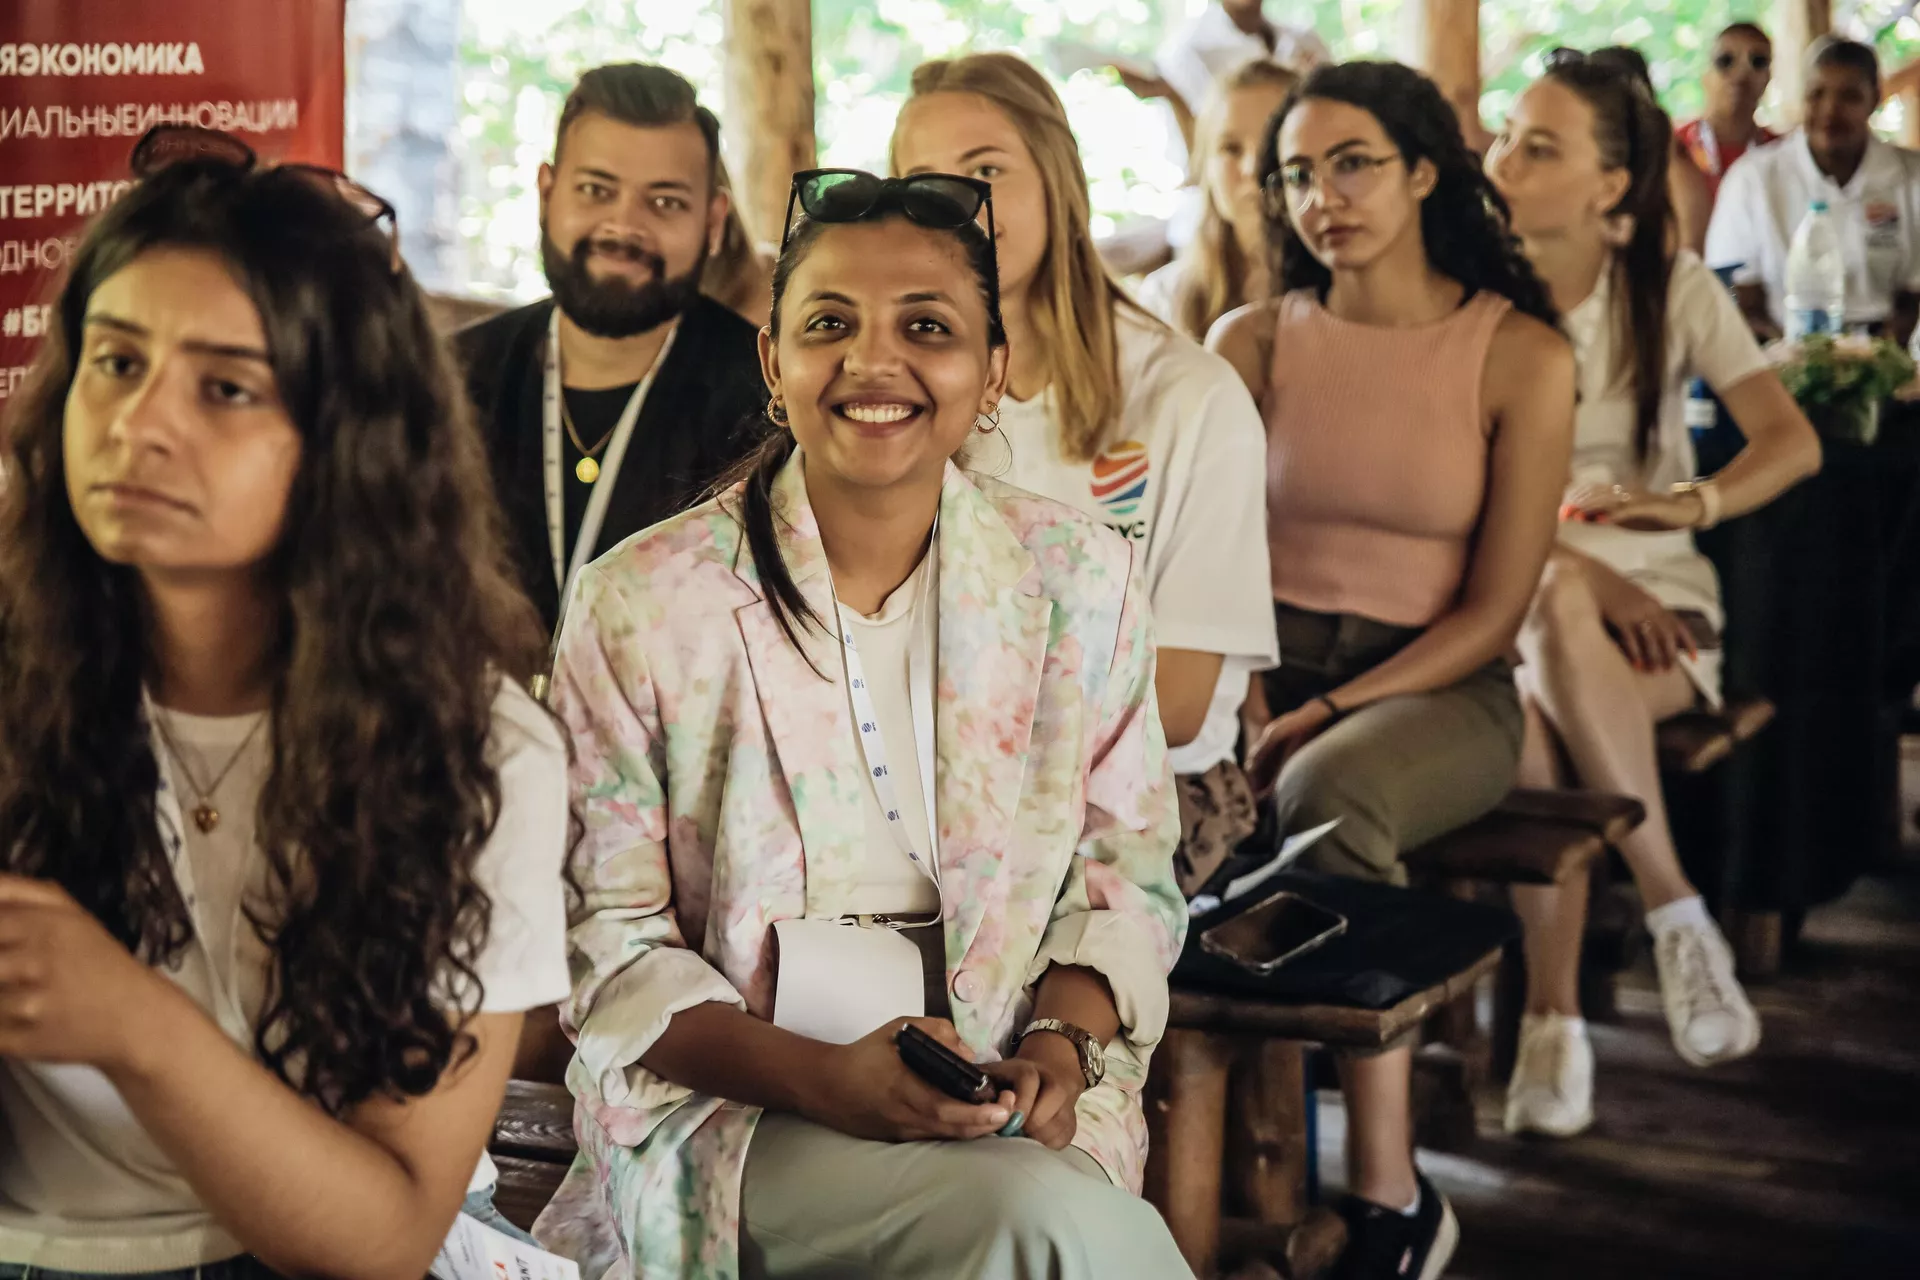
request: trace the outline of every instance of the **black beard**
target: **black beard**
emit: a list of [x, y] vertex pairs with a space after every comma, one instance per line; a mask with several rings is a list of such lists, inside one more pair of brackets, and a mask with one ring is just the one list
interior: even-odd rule
[[693, 267], [682, 277], [668, 277], [663, 258], [644, 250], [632, 249], [633, 256], [650, 268], [652, 279], [636, 287], [618, 279], [595, 279], [587, 265], [594, 238], [584, 236], [569, 254], [564, 254], [542, 227], [542, 264], [558, 307], [580, 328], [593, 336], [612, 339], [629, 337], [655, 329], [679, 316], [698, 294], [707, 252], [704, 243]]

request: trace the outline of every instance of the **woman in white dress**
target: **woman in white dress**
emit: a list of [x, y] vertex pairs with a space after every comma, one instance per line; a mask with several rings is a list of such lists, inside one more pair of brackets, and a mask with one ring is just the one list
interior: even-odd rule
[[[1671, 249], [1672, 210], [1665, 175], [1671, 124], [1641, 83], [1610, 66], [1574, 54], [1558, 56], [1517, 101], [1486, 161], [1488, 175], [1512, 208], [1514, 228], [1561, 311], [1578, 361], [1580, 394], [1570, 486], [1559, 539], [1521, 639], [1529, 730], [1522, 785], [1575, 785], [1638, 797], [1648, 818], [1620, 847], [1644, 902], [1674, 1046], [1691, 1065], [1707, 1066], [1744, 1056], [1759, 1044], [1760, 1023], [1733, 974], [1730, 950], [1681, 867], [1661, 800], [1653, 730], [1656, 722], [1698, 705], [1718, 706], [1721, 608], [1714, 568], [1694, 545], [1692, 531], [1755, 510], [1820, 467], [1819, 441], [1754, 342], [1731, 297], [1693, 252]], [[1584, 882], [1562, 887], [1515, 889], [1515, 902], [1525, 924], [1529, 995], [1519, 1060], [1509, 1091], [1506, 1127], [1568, 1137], [1591, 1124], [1592, 1055], [1578, 1007], [1577, 970], [1587, 901]], [[1683, 411], [1688, 378], [1702, 377], [1721, 399], [1749, 443], [1721, 473], [1699, 481]]]

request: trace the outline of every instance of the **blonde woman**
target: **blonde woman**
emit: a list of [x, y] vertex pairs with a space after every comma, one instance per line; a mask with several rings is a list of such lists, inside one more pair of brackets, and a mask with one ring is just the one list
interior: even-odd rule
[[999, 275], [1011, 359], [1000, 421], [1012, 458], [1004, 480], [1080, 508], [1124, 534], [1139, 550], [1159, 639], [1155, 688], [1181, 794], [1185, 836], [1177, 867], [1182, 888], [1191, 895], [1254, 824], [1252, 798], [1236, 762], [1239, 713], [1252, 674], [1278, 661], [1269, 597], [1264, 508], [1265, 440], [1258, 412], [1230, 365], [1162, 324], [1130, 300], [1107, 274], [1093, 247], [1086, 177], [1062, 103], [1037, 70], [1013, 55], [994, 53], [929, 63], [917, 69], [891, 145], [895, 173], [956, 172], [991, 183], [997, 220]]
[[1138, 293], [1142, 304], [1185, 335], [1202, 342], [1214, 322], [1231, 310], [1269, 296], [1270, 270], [1257, 161], [1265, 127], [1299, 77], [1274, 61], [1256, 58], [1225, 78], [1196, 127], [1195, 170], [1206, 200], [1196, 236], [1178, 258], [1145, 278]]

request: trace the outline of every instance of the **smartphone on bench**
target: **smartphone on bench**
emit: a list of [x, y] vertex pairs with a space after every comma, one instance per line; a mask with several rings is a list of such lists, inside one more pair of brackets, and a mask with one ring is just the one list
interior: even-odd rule
[[1281, 890], [1227, 921], [1203, 932], [1200, 943], [1205, 952], [1263, 977], [1290, 960], [1310, 952], [1345, 932], [1349, 924], [1346, 917], [1313, 903], [1290, 891]]

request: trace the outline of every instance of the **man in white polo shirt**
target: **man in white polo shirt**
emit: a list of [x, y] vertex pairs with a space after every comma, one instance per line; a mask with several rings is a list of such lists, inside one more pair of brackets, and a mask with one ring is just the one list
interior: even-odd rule
[[1777, 142], [1749, 152], [1730, 168], [1719, 191], [1706, 241], [1706, 261], [1717, 269], [1732, 267], [1736, 294], [1750, 322], [1762, 337], [1778, 336], [1784, 321], [1787, 254], [1794, 234], [1815, 200], [1824, 200], [1840, 226], [1847, 277], [1846, 314], [1849, 325], [1871, 325], [1904, 345], [1920, 312], [1920, 155], [1882, 141], [1873, 136], [1868, 121], [1880, 98], [1879, 72], [1873, 49], [1852, 40], [1824, 39], [1809, 54], [1802, 127]]

